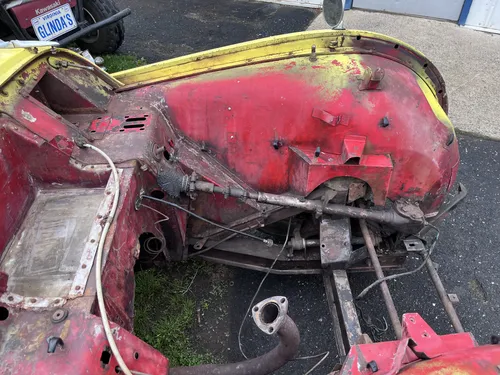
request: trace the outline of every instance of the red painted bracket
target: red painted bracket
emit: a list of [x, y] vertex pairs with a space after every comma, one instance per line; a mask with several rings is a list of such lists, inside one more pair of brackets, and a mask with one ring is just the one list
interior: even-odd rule
[[372, 189], [375, 205], [384, 205], [388, 191], [393, 169], [392, 159], [387, 155], [368, 155], [363, 153], [366, 137], [348, 136], [344, 141], [342, 155], [320, 152], [319, 158], [315, 156], [315, 149], [303, 149], [295, 147], [290, 147], [291, 155], [291, 165], [289, 179], [292, 189], [299, 194], [306, 196], [321, 184], [333, 178], [349, 176], [366, 182]]
[[334, 126], [340, 125], [344, 125], [345, 126], [349, 125], [350, 116], [345, 114], [335, 115], [332, 114], [324, 110], [322, 110], [318, 108], [314, 108], [312, 113], [312, 117], [320, 120], [327, 124]]

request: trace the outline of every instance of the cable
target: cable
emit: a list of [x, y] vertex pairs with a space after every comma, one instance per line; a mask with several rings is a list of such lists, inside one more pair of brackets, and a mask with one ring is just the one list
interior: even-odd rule
[[311, 369], [307, 371], [304, 375], [308, 375], [310, 374], [329, 356], [330, 352], [329, 351], [327, 352], [319, 354], [321, 355], [313, 356], [309, 356], [312, 357], [316, 357], [322, 355], [320, 354], [325, 354], [321, 359], [321, 360], [316, 363]]
[[[263, 285], [277, 261], [286, 247], [288, 242], [290, 232], [291, 222], [291, 217], [289, 220], [286, 237], [283, 245], [281, 249], [275, 258], [273, 262], [262, 279], [254, 294], [240, 325], [238, 333], [238, 341], [239, 349], [244, 358], [249, 359], [246, 355], [243, 350], [241, 339], [241, 334], [244, 323], [253, 305], [255, 300]], [[305, 360], [317, 358], [321, 356], [323, 357], [308, 371], [303, 375], [309, 375], [313, 371], [330, 355], [329, 351], [315, 355], [299, 357], [294, 358], [293, 360]]]
[[169, 217], [160, 211], [152, 207], [141, 202], [141, 204], [140, 205], [153, 211], [157, 213], [165, 218], [165, 221], [168, 221], [169, 219]]
[[289, 220], [286, 238], [282, 247], [278, 254], [262, 279], [251, 301], [240, 325], [238, 333], [238, 341], [239, 349], [244, 358], [248, 359], [243, 350], [241, 339], [241, 334], [244, 323], [249, 313], [253, 306], [255, 300], [262, 286], [265, 281], [279, 258], [286, 247], [288, 240], [290, 232], [291, 222], [291, 217]]
[[236, 233], [232, 233], [232, 234], [220, 240], [208, 247], [197, 252], [189, 254], [188, 257], [189, 258], [196, 256], [198, 256], [214, 248], [220, 244], [236, 236], [237, 235]]
[[436, 231], [436, 236], [424, 260], [419, 267], [411, 271], [401, 273], [392, 275], [379, 279], [371, 284], [362, 291], [355, 299], [360, 299], [364, 297], [371, 289], [385, 281], [392, 280], [400, 277], [407, 276], [411, 275], [419, 271], [426, 265], [427, 261], [431, 256], [440, 236], [440, 232], [438, 228], [429, 223], [426, 224]]
[[120, 353], [113, 336], [105, 307], [102, 284], [102, 265], [103, 249], [110, 226], [114, 219], [118, 204], [120, 192], [119, 176], [116, 168], [113, 162], [107, 154], [100, 149], [90, 144], [85, 144], [82, 146], [91, 149], [103, 156], [111, 167], [114, 180], [114, 194], [112, 206], [99, 240], [96, 258], [95, 267], [97, 298], [103, 326], [108, 341], [112, 352], [116, 359], [121, 370], [127, 375], [133, 375], [125, 363]]
[[263, 239], [259, 237], [237, 230], [231, 228], [217, 223], [203, 217], [193, 212], [189, 211], [189, 210], [174, 203], [161, 199], [146, 195], [142, 195], [141, 197], [156, 201], [170, 206], [185, 212], [185, 213], [208, 223], [215, 226], [228, 231], [246, 236], [256, 240], [261, 241], [268, 245], [272, 244], [272, 240], [267, 239]]
[[[166, 242], [163, 236], [162, 231], [157, 228], [156, 225], [161, 222], [169, 220], [169, 217], [160, 211], [148, 205], [141, 203], [141, 206], [145, 207], [155, 212], [164, 217], [164, 219], [155, 222], [155, 230], [159, 233], [159, 237], [150, 237], [145, 240], [143, 248], [150, 255], [154, 257], [150, 260], [155, 260], [159, 254], [163, 253], [166, 248]], [[161, 245], [159, 249], [154, 249], [150, 246], [150, 242], [155, 239], [161, 242]]]

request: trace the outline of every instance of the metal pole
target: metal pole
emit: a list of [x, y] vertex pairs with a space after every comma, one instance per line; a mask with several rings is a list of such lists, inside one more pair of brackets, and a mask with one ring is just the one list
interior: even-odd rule
[[[426, 262], [426, 266], [432, 281], [434, 285], [444, 307], [447, 314], [451, 321], [454, 328], [457, 333], [461, 333], [464, 332], [464, 329], [454, 308], [454, 307], [447, 294], [440, 278], [429, 256]], [[425, 257], [425, 254], [422, 255]]]
[[[397, 338], [400, 339], [402, 335], [402, 327], [391, 295], [388, 287], [386, 281], [383, 281], [380, 285], [385, 303], [388, 311], [391, 322]], [[372, 239], [365, 220], [363, 218], [359, 221], [361, 229], [370, 257], [373, 266], [378, 280], [384, 278], [384, 275], [379, 260], [374, 247]]]

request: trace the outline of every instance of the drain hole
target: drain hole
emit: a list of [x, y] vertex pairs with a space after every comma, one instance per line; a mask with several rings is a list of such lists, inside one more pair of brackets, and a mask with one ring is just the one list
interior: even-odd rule
[[4, 307], [0, 307], [0, 321], [3, 321], [7, 319], [9, 315], [9, 311], [8, 309]]
[[110, 347], [107, 347], [107, 345], [103, 351], [102, 351], [100, 359], [101, 367], [104, 368], [108, 365], [111, 359], [111, 352]]

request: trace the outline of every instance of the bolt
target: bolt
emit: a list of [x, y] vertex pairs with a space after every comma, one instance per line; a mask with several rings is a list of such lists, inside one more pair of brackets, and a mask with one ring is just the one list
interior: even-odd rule
[[319, 157], [321, 153], [321, 150], [319, 146], [318, 146], [315, 151], [314, 155], [316, 156], [314, 157]]
[[276, 150], [278, 150], [281, 146], [281, 142], [279, 140], [275, 139], [272, 144], [273, 148]]
[[390, 124], [389, 120], [387, 116], [386, 116], [381, 120], [379, 125], [384, 128], [390, 125]]
[[335, 49], [338, 45], [338, 41], [336, 40], [332, 41], [329, 44], [329, 48], [331, 49]]
[[376, 361], [373, 360], [371, 361], [367, 364], [367, 368], [371, 370], [372, 373], [378, 372], [379, 370], [378, 366], [376, 362]]
[[317, 61], [316, 49], [316, 45], [312, 45], [311, 50], [310, 61], [313, 62]]

